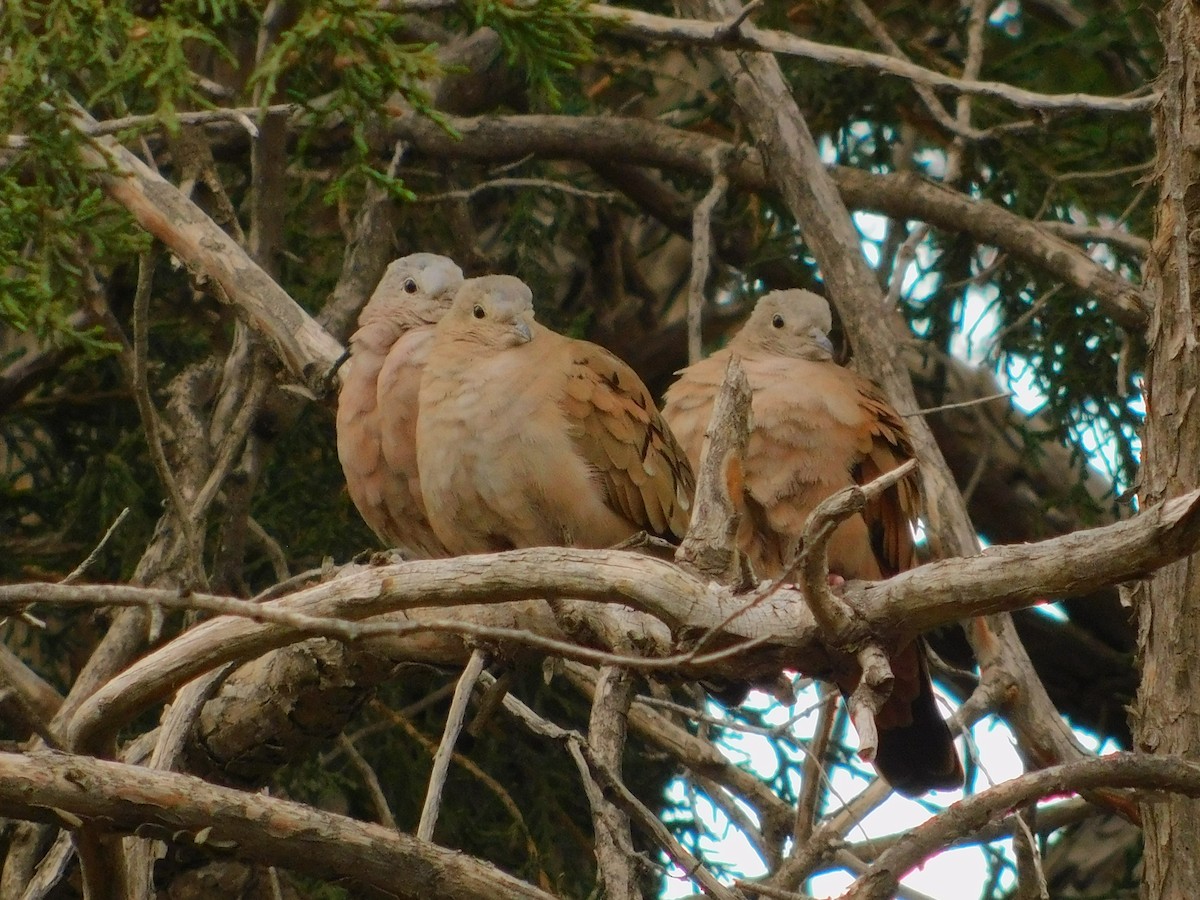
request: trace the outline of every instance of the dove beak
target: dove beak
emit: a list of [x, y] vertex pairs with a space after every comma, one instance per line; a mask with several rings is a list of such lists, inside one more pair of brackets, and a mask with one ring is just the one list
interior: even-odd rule
[[527, 343], [532, 340], [532, 331], [529, 323], [522, 319], [519, 319], [514, 322], [513, 328], [515, 333], [519, 338], [521, 343]]
[[834, 349], [831, 341], [825, 333], [814, 327], [811, 332], [814, 341], [819, 347], [831, 356], [833, 355]]

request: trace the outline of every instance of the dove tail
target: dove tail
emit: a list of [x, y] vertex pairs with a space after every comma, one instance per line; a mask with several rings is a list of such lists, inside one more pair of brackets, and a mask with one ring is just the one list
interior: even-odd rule
[[896, 791], [906, 796], [915, 797], [932, 790], [950, 790], [963, 786], [964, 771], [951, 734], [937, 707], [928, 670], [927, 654], [924, 642], [919, 639], [911, 646], [916, 652], [918, 668], [918, 694], [909, 702], [911, 713], [908, 724], [880, 728], [878, 749], [875, 761], [876, 768]]

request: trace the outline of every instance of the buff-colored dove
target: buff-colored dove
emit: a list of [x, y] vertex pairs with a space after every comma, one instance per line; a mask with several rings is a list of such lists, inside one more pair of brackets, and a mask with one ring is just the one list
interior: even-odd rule
[[661, 417], [647, 388], [626, 364], [599, 346], [559, 335], [534, 322], [531, 290], [516, 277], [500, 275], [466, 280], [437, 329], [421, 382], [417, 446], [422, 491], [434, 532], [455, 553], [486, 552], [533, 546], [609, 547], [642, 531], [679, 540], [686, 530], [695, 482], [687, 460]]
[[416, 469], [415, 430], [420, 375], [436, 323], [446, 311], [463, 279], [461, 269], [446, 257], [429, 253], [415, 253], [392, 262], [359, 317], [359, 328], [350, 339], [350, 358], [341, 371], [342, 384], [337, 411], [337, 445], [350, 495], [363, 518], [385, 544], [416, 557], [446, 556], [446, 551], [430, 527], [422, 504]]
[[[745, 325], [723, 350], [687, 368], [666, 394], [664, 415], [693, 464], [697, 464], [716, 393], [731, 353], [739, 356], [752, 392], [752, 428], [744, 462], [744, 491], [738, 544], [760, 577], [778, 577], [799, 549], [807, 517], [817, 504], [843, 487], [866, 483], [905, 462], [914, 453], [902, 419], [870, 381], [834, 363], [830, 341], [831, 314], [826, 300], [806, 290], [775, 291], [761, 298]], [[880, 773], [900, 792], [911, 795], [961, 786], [964, 774], [950, 734], [935, 705], [923, 642], [918, 639], [891, 657], [896, 686], [877, 718], [880, 742], [875, 761]], [[828, 545], [830, 572], [848, 579], [880, 580], [914, 565], [913, 533], [919, 502], [915, 481], [909, 477], [838, 527]], [[838, 681], [846, 694], [854, 688], [859, 674]]]

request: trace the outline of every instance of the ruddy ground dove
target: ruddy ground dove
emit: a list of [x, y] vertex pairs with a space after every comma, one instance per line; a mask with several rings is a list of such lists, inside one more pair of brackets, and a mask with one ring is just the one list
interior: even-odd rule
[[[810, 291], [774, 291], [760, 299], [748, 320], [726, 348], [684, 370], [665, 396], [664, 416], [695, 466], [698, 462], [713, 403], [731, 353], [739, 356], [752, 392], [752, 427], [744, 462], [744, 485], [738, 542], [759, 577], [780, 577], [800, 547], [807, 517], [817, 504], [843, 487], [868, 482], [911, 458], [914, 453], [903, 421], [872, 382], [834, 362], [829, 337], [831, 315], [827, 301]], [[889, 656], [896, 681], [889, 699], [876, 717], [880, 737], [875, 766], [895, 789], [908, 795], [961, 786], [964, 773], [948, 729], [935, 706], [924, 643], [919, 638]], [[909, 477], [884, 493], [837, 528], [828, 546], [830, 572], [846, 579], [880, 580], [914, 565], [913, 531], [919, 504], [916, 482]], [[859, 675], [837, 679], [844, 694], [854, 690]]]
[[337, 447], [351, 497], [363, 518], [385, 544], [416, 557], [446, 556], [446, 550], [430, 527], [424, 511], [417, 479], [415, 440], [417, 403], [421, 372], [436, 322], [444, 315], [464, 277], [459, 267], [446, 257], [429, 253], [415, 253], [392, 262], [360, 315], [359, 326], [350, 341], [350, 358], [342, 370], [337, 416]]
[[534, 322], [531, 289], [514, 276], [498, 275], [466, 280], [436, 331], [421, 383], [416, 447], [422, 490], [431, 525], [442, 542], [454, 553], [486, 552], [536, 546], [609, 547], [641, 531], [678, 540], [686, 531], [694, 485], [692, 470], [643, 383], [625, 363], [599, 346], [560, 335]]

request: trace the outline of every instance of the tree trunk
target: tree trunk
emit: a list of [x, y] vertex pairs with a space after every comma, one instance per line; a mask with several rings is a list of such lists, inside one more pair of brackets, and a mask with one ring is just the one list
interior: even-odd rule
[[[1200, 344], [1195, 327], [1200, 318], [1200, 249], [1192, 230], [1200, 223], [1200, 7], [1192, 0], [1168, 0], [1160, 17], [1165, 56], [1156, 120], [1159, 155], [1156, 170], [1160, 193], [1155, 235], [1146, 273], [1147, 292], [1155, 304], [1148, 334], [1147, 409], [1141, 492], [1142, 507], [1185, 491], [1200, 483], [1200, 409], [1194, 401], [1200, 374]], [[1140, 750], [1200, 761], [1200, 570], [1190, 557], [1161, 569], [1135, 591], [1139, 622], [1138, 645], [1142, 679], [1134, 711], [1134, 735]], [[1142, 897], [1153, 900], [1194, 897], [1200, 878], [1200, 802], [1174, 795], [1143, 804], [1145, 869]]]

